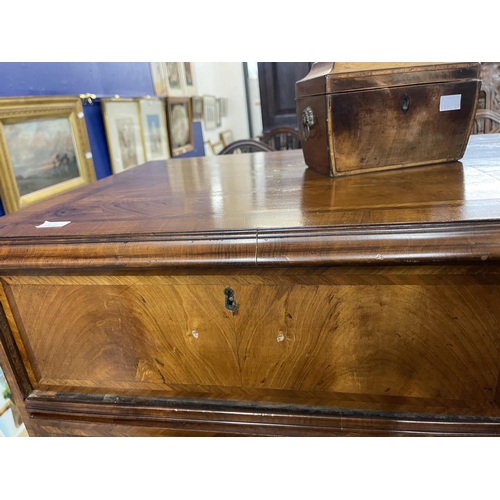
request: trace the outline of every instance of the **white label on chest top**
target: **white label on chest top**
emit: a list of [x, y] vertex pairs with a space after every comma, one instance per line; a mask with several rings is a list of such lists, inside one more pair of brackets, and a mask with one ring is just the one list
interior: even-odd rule
[[451, 95], [441, 96], [440, 101], [440, 111], [444, 111], [459, 110], [461, 107], [461, 94], [457, 94], [455, 95]]
[[62, 221], [54, 222], [46, 221], [42, 224], [34, 227], [39, 228], [47, 228], [62, 227], [70, 223], [72, 221]]

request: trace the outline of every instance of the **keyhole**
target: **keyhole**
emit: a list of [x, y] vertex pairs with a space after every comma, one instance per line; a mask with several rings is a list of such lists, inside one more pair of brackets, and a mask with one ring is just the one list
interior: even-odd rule
[[401, 108], [403, 113], [406, 113], [408, 110], [410, 106], [410, 99], [408, 95], [404, 95], [402, 98], [401, 103]]
[[225, 308], [233, 312], [238, 308], [238, 304], [236, 303], [234, 290], [233, 290], [229, 287], [224, 290], [225, 300]]

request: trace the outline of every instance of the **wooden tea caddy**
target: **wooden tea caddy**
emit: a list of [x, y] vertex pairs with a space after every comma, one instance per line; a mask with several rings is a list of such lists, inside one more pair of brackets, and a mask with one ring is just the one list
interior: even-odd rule
[[479, 63], [407, 63], [319, 62], [313, 64], [310, 73], [296, 84], [296, 106], [305, 163], [320, 174], [335, 176], [460, 160], [464, 153], [472, 129], [480, 88]]

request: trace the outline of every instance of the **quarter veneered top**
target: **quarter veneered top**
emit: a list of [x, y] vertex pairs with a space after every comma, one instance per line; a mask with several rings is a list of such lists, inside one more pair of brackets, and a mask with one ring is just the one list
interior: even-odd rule
[[444, 82], [460, 80], [479, 79], [480, 63], [474, 62], [456, 63], [432, 62], [318, 62], [313, 64], [310, 73], [304, 78], [296, 83], [296, 98], [302, 97], [360, 90], [393, 87], [397, 86]]

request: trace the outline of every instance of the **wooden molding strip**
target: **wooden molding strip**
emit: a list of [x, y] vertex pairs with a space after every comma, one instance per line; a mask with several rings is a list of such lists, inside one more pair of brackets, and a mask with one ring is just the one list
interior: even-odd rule
[[0, 270], [30, 269], [157, 268], [168, 266], [196, 267], [211, 266], [299, 265], [376, 264], [445, 262], [458, 260], [487, 261], [500, 259], [500, 221], [481, 221], [471, 223], [407, 224], [331, 227], [316, 227], [308, 229], [288, 229], [217, 233], [208, 233], [148, 235], [141, 234], [124, 237], [120, 235], [90, 238], [60, 237], [46, 237], [35, 240], [26, 238], [0, 239]]
[[55, 396], [36, 391], [26, 399], [26, 407], [32, 418], [57, 420], [144, 426], [210, 432], [227, 432], [244, 435], [323, 436], [348, 435], [405, 436], [500, 436], [500, 418], [447, 417], [434, 417], [427, 415], [392, 414], [363, 411], [329, 410], [280, 405], [266, 405], [219, 402], [145, 399], [77, 394]]

